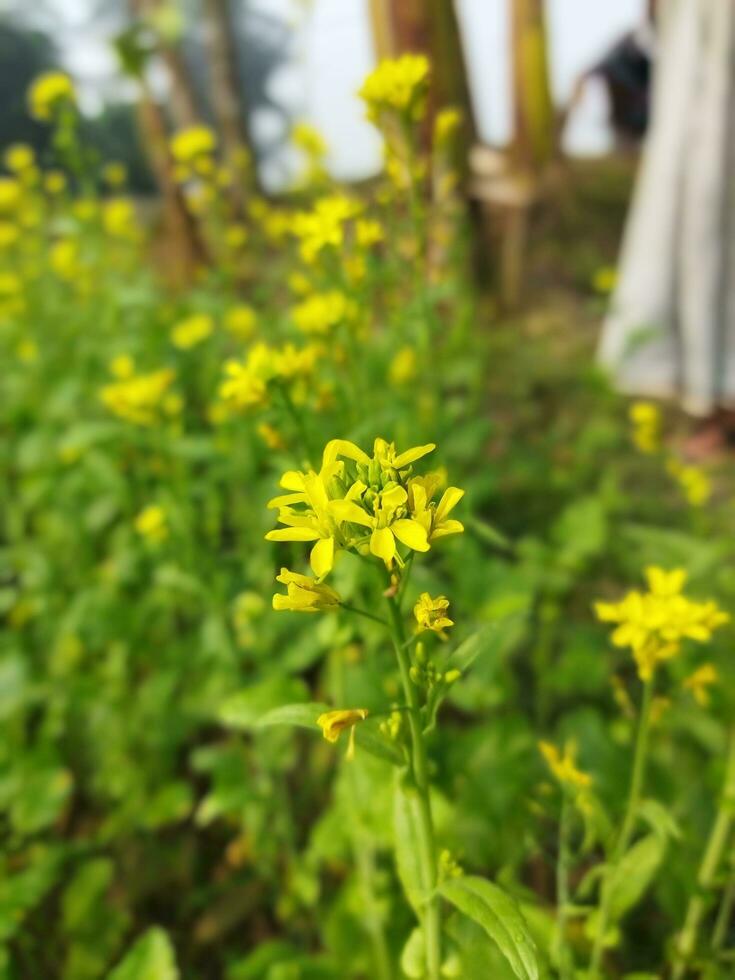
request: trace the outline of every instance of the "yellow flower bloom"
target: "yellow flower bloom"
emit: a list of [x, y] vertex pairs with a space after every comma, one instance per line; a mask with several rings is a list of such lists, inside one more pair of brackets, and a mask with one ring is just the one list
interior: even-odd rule
[[631, 404], [629, 411], [629, 416], [632, 426], [631, 437], [635, 446], [643, 453], [650, 454], [657, 452], [660, 448], [662, 420], [659, 408], [652, 402], [638, 401]]
[[224, 320], [225, 329], [235, 337], [241, 340], [246, 340], [250, 338], [255, 331], [256, 321], [256, 314], [252, 307], [245, 304], [241, 304], [231, 308], [225, 313]]
[[455, 107], [446, 107], [437, 113], [434, 123], [434, 142], [438, 145], [442, 146], [448, 143], [452, 138], [459, 128], [462, 122], [462, 114], [460, 110]]
[[52, 269], [60, 279], [69, 282], [77, 277], [79, 269], [79, 243], [74, 239], [67, 238], [59, 240], [50, 248], [49, 259]]
[[257, 430], [258, 434], [267, 446], [274, 451], [279, 451], [285, 449], [285, 442], [278, 430], [268, 423], [263, 422], [258, 425]]
[[412, 380], [416, 376], [417, 368], [417, 355], [415, 349], [409, 346], [404, 346], [398, 350], [390, 364], [389, 371], [389, 380], [393, 386], [403, 386]]
[[431, 597], [429, 593], [425, 592], [419, 596], [413, 610], [416, 621], [416, 629], [418, 633], [428, 630], [435, 632], [443, 638], [445, 637], [445, 630], [455, 624], [447, 616], [449, 601], [445, 596]]
[[140, 536], [152, 543], [161, 543], [168, 535], [168, 526], [166, 513], [162, 507], [157, 505], [149, 505], [142, 510], [135, 519], [135, 529]]
[[196, 346], [213, 334], [214, 324], [212, 317], [206, 314], [194, 314], [176, 324], [171, 331], [171, 340], [174, 346], [181, 350], [188, 350]]
[[7, 169], [13, 173], [21, 174], [34, 166], [35, 162], [35, 154], [33, 148], [26, 144], [18, 143], [12, 145], [5, 151], [4, 160]]
[[313, 578], [293, 572], [284, 567], [275, 579], [287, 586], [287, 595], [275, 594], [273, 598], [273, 609], [280, 611], [284, 610], [310, 613], [336, 609], [340, 604], [341, 600], [339, 594], [335, 590]]
[[680, 487], [689, 504], [694, 507], [702, 506], [708, 502], [712, 493], [712, 486], [710, 478], [701, 468], [691, 465], [685, 465], [673, 458], [667, 461], [667, 470]]
[[102, 179], [109, 187], [118, 188], [124, 185], [127, 180], [127, 169], [123, 163], [115, 161], [111, 161], [104, 165], [102, 169]]
[[693, 696], [699, 705], [705, 707], [709, 702], [710, 698], [709, 687], [715, 684], [719, 681], [719, 675], [715, 667], [712, 663], [707, 662], [703, 664], [683, 681], [683, 687], [691, 692]]
[[13, 213], [21, 203], [22, 197], [22, 188], [19, 182], [15, 178], [7, 177], [0, 177], [0, 213], [5, 215]]
[[102, 221], [105, 232], [112, 237], [133, 240], [137, 238], [139, 233], [136, 221], [136, 215], [134, 205], [128, 198], [114, 198], [105, 202], [102, 209]]
[[[404, 560], [398, 548], [399, 543], [413, 551], [429, 551], [430, 539], [462, 530], [462, 525], [446, 516], [464, 492], [449, 487], [438, 506], [431, 502], [425, 487], [431, 486], [432, 495], [438, 483], [425, 483], [409, 495], [411, 464], [433, 450], [433, 443], [398, 453], [394, 444], [379, 438], [375, 441], [372, 458], [354, 443], [344, 440], [332, 440], [325, 446], [320, 473], [287, 472], [281, 479], [281, 486], [291, 492], [273, 499], [268, 506], [278, 509], [278, 521], [287, 527], [268, 532], [268, 540], [316, 542], [311, 553], [311, 565], [317, 577], [322, 578], [332, 569], [337, 551], [351, 549], [379, 557], [389, 569], [395, 562], [402, 567]], [[414, 509], [417, 500], [421, 506], [420, 512]]]
[[355, 228], [355, 235], [357, 244], [362, 248], [369, 248], [383, 241], [385, 236], [382, 225], [376, 220], [372, 218], [361, 218], [356, 221]]
[[314, 161], [319, 161], [323, 160], [327, 152], [327, 147], [323, 138], [316, 128], [305, 122], [301, 121], [294, 124], [291, 131], [291, 139], [294, 145], [305, 153], [307, 157]]
[[591, 776], [578, 769], [575, 763], [576, 752], [573, 743], [566, 744], [563, 754], [552, 742], [540, 741], [538, 747], [554, 777], [564, 786], [570, 787], [576, 790], [583, 790], [589, 787], [592, 782]]
[[135, 370], [133, 358], [126, 354], [120, 354], [113, 358], [108, 365], [110, 373], [115, 377], [119, 379], [129, 378], [133, 376]]
[[712, 601], [696, 602], [688, 599], [681, 593], [686, 581], [686, 572], [682, 569], [667, 571], [657, 567], [648, 567], [646, 573], [649, 589], [646, 593], [631, 591], [618, 603], [599, 602], [595, 604], [596, 615], [601, 621], [617, 624], [611, 636], [613, 644], [620, 647], [630, 647], [642, 681], [650, 680], [659, 663], [677, 655], [683, 640], [690, 639], [699, 642], [707, 642], [715, 630], [731, 618]]
[[316, 724], [322, 729], [323, 737], [331, 743], [336, 743], [344, 729], [350, 729], [350, 739], [347, 754], [347, 759], [352, 759], [354, 755], [354, 740], [355, 726], [368, 717], [368, 709], [339, 709], [324, 713], [317, 718]]
[[44, 177], [44, 186], [47, 192], [52, 195], [57, 195], [63, 192], [67, 185], [67, 179], [63, 172], [56, 170], [51, 170], [46, 173]]
[[173, 372], [169, 369], [162, 369], [145, 375], [134, 375], [118, 380], [103, 387], [100, 393], [100, 398], [107, 409], [120, 418], [141, 426], [152, 426], [158, 421], [160, 406], [174, 378]]
[[325, 248], [340, 248], [344, 241], [346, 223], [354, 218], [360, 213], [361, 205], [343, 194], [335, 194], [317, 199], [312, 211], [296, 213], [292, 222], [292, 233], [299, 239], [301, 256], [307, 263], [312, 263]]
[[430, 68], [428, 59], [424, 55], [407, 53], [396, 59], [388, 59], [381, 62], [365, 80], [359, 94], [366, 104], [368, 118], [374, 121], [378, 119], [382, 113], [393, 111], [413, 120], [420, 119], [423, 114], [428, 89]]
[[355, 307], [344, 294], [336, 290], [332, 290], [324, 293], [314, 293], [296, 306], [292, 308], [291, 314], [296, 325], [303, 333], [314, 335], [324, 335], [343, 322], [354, 316], [355, 312]]
[[195, 125], [179, 131], [170, 139], [170, 147], [172, 155], [179, 164], [193, 164], [198, 158], [208, 156], [214, 153], [216, 146], [216, 139], [212, 130], [205, 126]]
[[39, 121], [50, 121], [59, 107], [65, 104], [71, 105], [75, 103], [76, 96], [73, 84], [68, 75], [57, 71], [51, 71], [38, 76], [32, 83], [29, 89], [28, 96], [29, 112]]

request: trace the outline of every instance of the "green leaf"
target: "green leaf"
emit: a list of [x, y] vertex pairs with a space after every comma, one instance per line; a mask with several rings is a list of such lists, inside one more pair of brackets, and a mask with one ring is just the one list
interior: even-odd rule
[[[315, 723], [316, 715], [309, 722], [305, 721], [289, 720], [287, 714], [281, 719], [275, 720], [276, 712], [292, 708], [308, 708], [312, 706], [292, 702], [304, 701], [308, 693], [305, 683], [297, 678], [274, 675], [228, 697], [220, 707], [218, 713], [219, 720], [227, 726], [240, 730], [248, 730], [270, 724], [302, 725], [309, 728]], [[316, 705], [323, 710], [329, 709]]]
[[464, 672], [469, 669], [478, 657], [501, 647], [511, 633], [525, 617], [523, 611], [513, 611], [499, 619], [482, 626], [459, 645], [450, 656], [447, 662], [447, 668], [458, 669]]
[[394, 800], [394, 823], [395, 851], [397, 871], [407, 899], [419, 918], [423, 913], [428, 891], [428, 884], [424, 879], [418, 849], [418, 843], [421, 837], [420, 824], [420, 804], [417, 791], [411, 787], [405, 787], [401, 778], [397, 776], [395, 783]]
[[425, 952], [423, 934], [421, 927], [415, 927], [411, 933], [402, 950], [400, 961], [401, 968], [406, 977], [412, 980], [421, 980], [425, 974]]
[[252, 727], [259, 729], [275, 726], [290, 726], [307, 728], [319, 732], [316, 721], [321, 714], [330, 710], [329, 706], [323, 703], [309, 702], [310, 703], [285, 704], [271, 710], [257, 720]]
[[140, 937], [117, 966], [109, 973], [108, 980], [178, 980], [179, 974], [176, 964], [173, 946], [166, 932], [158, 927], [153, 927]]
[[655, 800], [650, 799], [642, 802], [638, 809], [639, 816], [645, 820], [657, 834], [665, 840], [669, 838], [680, 840], [682, 836], [682, 831], [674, 816], [662, 804]]
[[658, 833], [654, 833], [641, 839], [626, 853], [612, 870], [610, 880], [610, 901], [609, 912], [611, 921], [616, 922], [631, 908], [635, 906], [651, 883], [662, 861], [666, 848], [665, 842]]
[[481, 926], [496, 944], [508, 962], [518, 980], [538, 980], [540, 974], [536, 948], [523, 916], [515, 900], [496, 885], [478, 876], [464, 876], [450, 879], [440, 885], [438, 891], [461, 912]]

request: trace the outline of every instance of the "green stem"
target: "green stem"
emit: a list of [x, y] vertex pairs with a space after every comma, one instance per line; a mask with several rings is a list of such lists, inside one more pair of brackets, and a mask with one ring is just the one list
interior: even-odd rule
[[724, 944], [726, 938], [728, 926], [735, 907], [735, 870], [730, 876], [723, 893], [713, 931], [711, 942], [711, 949], [715, 955], [719, 954]]
[[387, 628], [390, 628], [390, 624], [384, 619], [369, 612], [350, 605], [343, 602], [340, 603], [340, 608], [347, 612], [366, 618], [378, 623]]
[[567, 926], [567, 911], [569, 904], [569, 869], [570, 863], [569, 842], [570, 802], [565, 788], [563, 796], [560, 820], [556, 871], [557, 915], [554, 945], [556, 949], [559, 972], [561, 980], [571, 980], [573, 973], [571, 966], [566, 936]]
[[672, 980], [681, 980], [696, 949], [700, 925], [710, 905], [711, 893], [733, 825], [733, 804], [735, 800], [735, 727], [730, 734], [724, 783], [715, 818], [698, 872], [696, 890], [690, 899], [687, 909], [683, 926], [676, 945], [677, 960], [672, 971]]
[[604, 948], [604, 941], [608, 926], [610, 911], [612, 872], [628, 849], [634, 830], [644, 781], [651, 720], [651, 712], [653, 689], [653, 680], [649, 679], [644, 682], [641, 712], [637, 731], [632, 773], [626, 809], [622, 825], [608, 861], [602, 883], [600, 905], [594, 945], [590, 962], [590, 977], [595, 978], [600, 976], [600, 970]]
[[428, 764], [418, 692], [409, 675], [410, 661], [405, 642], [404, 628], [399, 605], [393, 597], [387, 599], [390, 616], [390, 629], [407, 705], [411, 742], [411, 764], [413, 780], [418, 794], [419, 814], [418, 855], [427, 892], [426, 904], [422, 924], [425, 943], [427, 975], [428, 980], [440, 980], [441, 946], [439, 904], [435, 893], [438, 877], [438, 869], [430, 795]]

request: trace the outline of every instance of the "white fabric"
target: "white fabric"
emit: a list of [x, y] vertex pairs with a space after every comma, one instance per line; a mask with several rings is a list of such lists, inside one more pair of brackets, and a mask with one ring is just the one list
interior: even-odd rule
[[600, 354], [622, 391], [645, 396], [679, 396], [687, 410], [704, 415], [718, 405], [735, 403], [735, 313], [729, 280], [734, 250], [730, 242], [735, 230], [735, 195], [731, 186], [735, 178], [735, 2], [729, 0], [670, 0], [654, 82], [652, 120], [623, 241], [618, 284], [603, 331]]

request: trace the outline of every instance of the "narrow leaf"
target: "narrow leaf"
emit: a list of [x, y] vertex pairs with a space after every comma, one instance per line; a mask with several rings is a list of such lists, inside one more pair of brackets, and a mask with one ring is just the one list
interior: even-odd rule
[[618, 921], [628, 910], [636, 905], [651, 883], [662, 861], [666, 848], [665, 841], [655, 833], [640, 839], [622, 858], [611, 872], [610, 887], [610, 917], [613, 922]]
[[536, 948], [526, 923], [516, 901], [493, 883], [476, 876], [464, 876], [449, 879], [439, 886], [439, 892], [465, 915], [483, 928], [505, 957], [518, 980], [539, 980], [539, 966]]

